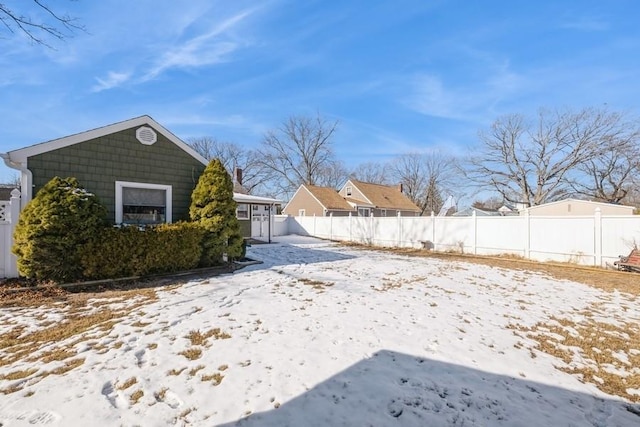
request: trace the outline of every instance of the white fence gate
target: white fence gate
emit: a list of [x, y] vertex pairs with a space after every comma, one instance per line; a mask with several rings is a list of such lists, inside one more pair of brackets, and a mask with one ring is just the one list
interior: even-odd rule
[[20, 191], [15, 188], [11, 193], [11, 199], [8, 201], [0, 201], [0, 278], [9, 278], [18, 277], [16, 256], [12, 254], [11, 249], [13, 242], [13, 233], [19, 217], [20, 209]]
[[380, 246], [426, 248], [438, 251], [453, 251], [483, 255], [511, 254], [539, 261], [556, 261], [604, 267], [611, 266], [619, 255], [626, 255], [640, 240], [640, 215], [618, 216], [603, 216], [597, 208], [592, 216], [531, 216], [527, 214], [521, 216], [457, 217], [371, 217], [350, 216], [346, 217], [290, 217], [282, 222], [287, 225], [285, 233], [283, 223], [278, 230], [278, 234], [294, 234], [309, 235], [327, 239], [371, 244]]

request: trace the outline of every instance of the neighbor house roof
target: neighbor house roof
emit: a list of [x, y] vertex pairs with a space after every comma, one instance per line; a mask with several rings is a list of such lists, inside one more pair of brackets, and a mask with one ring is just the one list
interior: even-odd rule
[[180, 148], [205, 165], [209, 164], [207, 160], [184, 142], [149, 116], [145, 115], [119, 122], [87, 131], [82, 132], [61, 138], [48, 141], [8, 152], [9, 159], [13, 162], [18, 163], [24, 163], [30, 157], [94, 139], [135, 127], [146, 125], [150, 126], [156, 131], [160, 133]]
[[304, 186], [320, 203], [326, 210], [343, 210], [350, 211], [354, 209], [351, 206], [334, 188], [309, 185], [304, 184]]
[[395, 186], [390, 186], [368, 183], [351, 179], [350, 181], [368, 200], [370, 202], [378, 208], [420, 212], [421, 210], [405, 195]]

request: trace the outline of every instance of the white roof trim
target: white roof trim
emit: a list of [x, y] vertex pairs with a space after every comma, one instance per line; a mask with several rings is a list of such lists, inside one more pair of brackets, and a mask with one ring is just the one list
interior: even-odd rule
[[233, 198], [236, 203], [247, 203], [252, 204], [250, 203], [269, 204], [281, 204], [282, 201], [275, 199], [266, 197], [262, 197], [250, 195], [239, 193], [233, 193]]
[[8, 152], [11, 160], [20, 163], [25, 163], [29, 157], [66, 147], [128, 129], [144, 125], [149, 125], [155, 130], [160, 133], [177, 146], [205, 165], [208, 165], [208, 160], [199, 154], [188, 145], [149, 116], [146, 115], [123, 121], [91, 130], [56, 139]]

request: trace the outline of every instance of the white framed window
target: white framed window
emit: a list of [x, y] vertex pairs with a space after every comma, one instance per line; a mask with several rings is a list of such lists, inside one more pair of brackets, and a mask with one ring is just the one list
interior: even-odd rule
[[248, 219], [249, 217], [249, 205], [240, 203], [238, 204], [237, 205], [236, 214], [238, 219]]
[[306, 217], [306, 213], [305, 209], [299, 209], [298, 216], [304, 217], [305, 215]]
[[351, 196], [352, 194], [352, 188], [351, 186], [347, 186], [345, 190], [346, 194], [346, 196]]
[[138, 224], [142, 225], [151, 224], [168, 223], [172, 222], [172, 185], [166, 185], [154, 184], [120, 181], [116, 181], [115, 186], [115, 218], [117, 224]]
[[358, 208], [358, 216], [365, 217], [371, 216], [370, 215], [370, 209], [368, 208]]

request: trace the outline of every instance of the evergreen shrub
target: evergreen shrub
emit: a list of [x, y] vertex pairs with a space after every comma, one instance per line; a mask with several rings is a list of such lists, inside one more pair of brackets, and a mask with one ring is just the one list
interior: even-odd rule
[[200, 265], [207, 266], [223, 263], [223, 254], [227, 254], [228, 260], [240, 258], [242, 251], [243, 238], [240, 231], [240, 225], [236, 216], [236, 203], [233, 199], [233, 182], [219, 159], [213, 159], [207, 166], [200, 177], [191, 197], [190, 214], [191, 220], [199, 225], [207, 231], [202, 243], [203, 248]]
[[84, 276], [89, 279], [101, 279], [136, 276], [142, 276], [151, 274], [166, 273], [192, 269], [198, 266], [202, 251], [202, 242], [205, 232], [199, 225], [191, 223], [182, 222], [173, 224], [163, 224], [143, 229], [133, 226], [105, 228], [97, 237], [85, 245], [81, 262], [83, 269]]
[[40, 280], [51, 280], [57, 282], [74, 281], [82, 278], [82, 267], [80, 261], [83, 246], [102, 230], [106, 224], [107, 211], [95, 195], [82, 188], [76, 179], [71, 177], [67, 178], [53, 177], [26, 206], [21, 213], [14, 234], [14, 243], [12, 251], [17, 257], [18, 272], [23, 276]]

